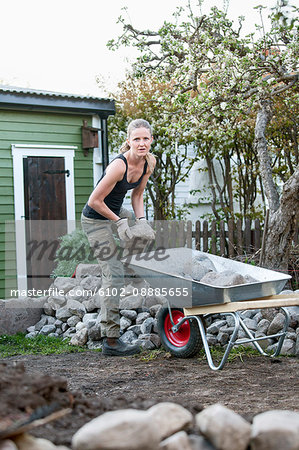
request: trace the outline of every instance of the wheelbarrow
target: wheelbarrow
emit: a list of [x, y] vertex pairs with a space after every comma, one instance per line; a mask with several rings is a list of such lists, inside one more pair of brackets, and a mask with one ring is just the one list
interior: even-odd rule
[[[177, 248], [165, 249], [158, 254], [157, 250], [132, 256], [125, 263], [138, 275], [147, 281], [150, 286], [135, 294], [162, 296], [165, 302], [158, 314], [157, 319], [158, 330], [163, 347], [173, 355], [177, 357], [186, 358], [196, 355], [203, 346], [209, 366], [214, 371], [223, 369], [233, 346], [251, 343], [263, 356], [277, 357], [280, 353], [289, 326], [290, 316], [286, 307], [299, 305], [299, 295], [294, 293], [290, 295], [278, 295], [291, 277], [285, 274], [198, 251], [183, 247]], [[279, 308], [285, 316], [284, 328], [279, 332], [265, 337], [255, 337], [251, 331], [246, 325], [240, 315], [242, 311], [265, 308]], [[209, 261], [218, 273], [228, 270], [235, 272], [249, 278], [250, 282], [228, 286], [216, 286], [194, 280], [184, 273], [186, 266], [192, 264], [193, 258]], [[214, 364], [207, 338], [205, 322], [208, 317], [215, 314], [233, 316], [234, 322], [233, 330], [221, 361], [217, 366]], [[264, 351], [258, 342], [264, 340], [278, 337], [278, 342], [275, 352], [271, 354]], [[240, 327], [244, 331], [246, 338], [236, 343]]]

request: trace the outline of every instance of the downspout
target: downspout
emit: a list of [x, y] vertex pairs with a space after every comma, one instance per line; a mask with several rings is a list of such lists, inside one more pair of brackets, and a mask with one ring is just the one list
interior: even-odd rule
[[108, 144], [108, 135], [107, 118], [102, 118], [101, 121], [101, 129], [102, 127], [101, 137], [102, 157], [103, 171], [105, 170], [109, 163]]

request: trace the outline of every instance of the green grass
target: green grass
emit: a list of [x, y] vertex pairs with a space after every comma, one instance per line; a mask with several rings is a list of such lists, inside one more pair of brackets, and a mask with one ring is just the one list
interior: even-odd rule
[[[243, 363], [243, 358], [246, 357], [255, 357], [262, 356], [257, 350], [249, 347], [245, 347], [240, 345], [232, 348], [228, 356], [227, 362], [231, 362], [235, 360], [236, 359], [240, 359]], [[214, 347], [210, 347], [210, 348], [211, 355], [215, 363], [220, 363], [225, 351], [225, 348], [224, 348], [216, 346]], [[199, 360], [204, 360], [206, 359], [206, 355], [204, 349], [202, 349], [199, 354]]]
[[86, 347], [73, 346], [69, 344], [69, 340], [62, 340], [62, 338], [43, 336], [44, 335], [39, 335], [33, 338], [25, 338], [25, 333], [20, 333], [13, 335], [0, 335], [0, 358], [4, 358], [19, 355], [41, 354], [46, 355], [52, 354], [71, 353], [83, 352], [89, 349]]

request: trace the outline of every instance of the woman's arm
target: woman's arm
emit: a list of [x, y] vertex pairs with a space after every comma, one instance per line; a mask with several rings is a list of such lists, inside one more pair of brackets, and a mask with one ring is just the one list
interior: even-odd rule
[[112, 190], [118, 181], [122, 180], [126, 169], [125, 164], [121, 159], [115, 159], [106, 169], [106, 174], [95, 188], [91, 194], [88, 201], [88, 205], [92, 208], [97, 212], [107, 218], [107, 219], [115, 221], [120, 218], [105, 204], [104, 200], [107, 196]]
[[[150, 172], [149, 168], [148, 168], [146, 173], [142, 179], [141, 184], [134, 189], [133, 189], [131, 197], [131, 202], [135, 215], [136, 218], [143, 217], [145, 216], [144, 208], [143, 195], [145, 187], [150, 176], [152, 172]], [[156, 162], [155, 156], [151, 155], [149, 156], [151, 157], [153, 162], [153, 166], [155, 166]]]

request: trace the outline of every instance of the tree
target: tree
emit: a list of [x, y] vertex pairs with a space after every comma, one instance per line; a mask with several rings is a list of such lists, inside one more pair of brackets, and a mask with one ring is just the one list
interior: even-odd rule
[[224, 141], [233, 141], [236, 132], [235, 125], [241, 115], [255, 114], [255, 146], [265, 193], [268, 201], [270, 213], [266, 245], [266, 265], [271, 268], [286, 269], [289, 250], [294, 234], [299, 212], [299, 166], [294, 167], [294, 171], [286, 181], [281, 195], [279, 194], [272, 171], [272, 161], [266, 136], [268, 127], [272, 119], [275, 99], [292, 90], [297, 92], [298, 75], [297, 68], [298, 44], [296, 32], [296, 14], [298, 8], [293, 7], [294, 18], [289, 19], [284, 13], [285, 1], [280, 1], [271, 15], [271, 30], [258, 40], [252, 34], [241, 38], [241, 31], [244, 18], [239, 18], [239, 29], [234, 29], [233, 25], [223, 12], [213, 7], [210, 14], [204, 16], [189, 3], [186, 8], [178, 8], [174, 15], [174, 22], [165, 22], [158, 31], [138, 30], [122, 18], [118, 19], [123, 24], [123, 33], [117, 41], [110, 41], [109, 46], [114, 49], [121, 45], [134, 45], [141, 53], [134, 66], [135, 77], [140, 78], [154, 73], [158, 80], [169, 85], [157, 102], [157, 106], [167, 115], [174, 110], [176, 121], [168, 124], [171, 129], [178, 130], [198, 141], [201, 135]]

